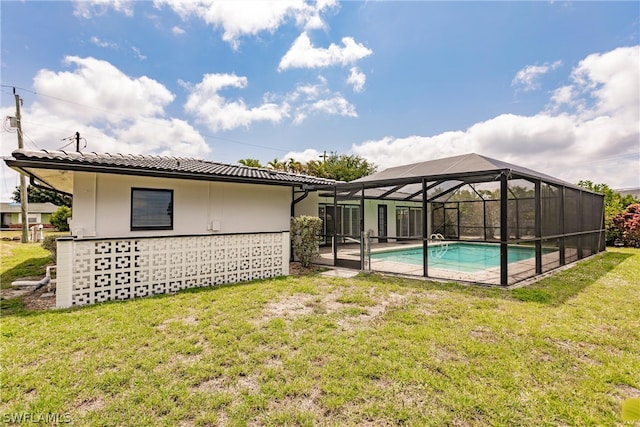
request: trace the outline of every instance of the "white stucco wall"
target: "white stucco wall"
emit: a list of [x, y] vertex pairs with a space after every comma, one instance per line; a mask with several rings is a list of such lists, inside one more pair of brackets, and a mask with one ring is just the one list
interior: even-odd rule
[[[76, 172], [74, 178], [74, 195], [73, 218], [71, 223], [72, 235], [79, 237], [116, 237], [161, 236], [230, 233], [270, 232], [288, 231], [291, 201], [291, 187], [200, 181]], [[174, 205], [173, 230], [158, 230], [130, 231], [131, 205], [131, 190], [135, 188], [172, 189], [174, 193]]]
[[[387, 205], [387, 236], [396, 236], [396, 207], [421, 207], [423, 203], [415, 202], [411, 202], [388, 200], [365, 200], [364, 215], [364, 227], [365, 231], [374, 230], [374, 235], [379, 236], [378, 223], [378, 205], [382, 204]], [[321, 197], [318, 200], [319, 203], [328, 204], [333, 204], [333, 198]], [[428, 222], [427, 235], [429, 235], [431, 229], [430, 204], [428, 204]], [[340, 201], [340, 204], [360, 205], [359, 200], [351, 200], [349, 201]], [[316, 215], [318, 215], [316, 209]]]
[[[318, 196], [318, 192], [309, 192], [306, 198], [302, 200], [295, 205], [295, 216], [300, 216], [304, 215], [309, 216], [318, 216], [318, 202], [319, 198]], [[296, 193], [295, 199], [299, 197], [304, 193]]]

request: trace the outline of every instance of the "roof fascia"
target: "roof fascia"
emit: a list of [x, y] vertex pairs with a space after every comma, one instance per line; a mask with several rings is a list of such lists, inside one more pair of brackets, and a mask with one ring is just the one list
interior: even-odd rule
[[86, 172], [110, 174], [155, 177], [207, 181], [227, 182], [253, 184], [273, 185], [277, 186], [300, 187], [307, 184], [303, 182], [281, 181], [229, 176], [208, 175], [180, 172], [162, 171], [113, 166], [72, 164], [64, 162], [23, 160], [13, 159], [5, 159], [5, 163], [10, 167], [16, 170], [20, 171], [26, 168], [56, 170], [67, 170], [77, 172]]

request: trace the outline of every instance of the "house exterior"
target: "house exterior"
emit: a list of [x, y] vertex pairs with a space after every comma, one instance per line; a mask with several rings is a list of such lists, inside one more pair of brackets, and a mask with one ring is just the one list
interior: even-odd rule
[[[49, 202], [44, 203], [28, 203], [28, 222], [30, 226], [32, 225], [41, 224], [46, 228], [54, 227], [50, 222], [50, 215], [60, 207]], [[20, 203], [0, 203], [0, 208], [1, 228], [21, 228], [22, 224], [22, 220], [21, 207]]]
[[[472, 153], [448, 158], [395, 167], [347, 183], [276, 171], [186, 158], [16, 150], [6, 163], [38, 184], [73, 196], [73, 216], [70, 223], [71, 237], [58, 239], [56, 306], [65, 307], [175, 292], [186, 288], [224, 284], [289, 274], [290, 249], [289, 218], [301, 215], [319, 216], [325, 225], [321, 238], [323, 264], [490, 285], [510, 286], [604, 251], [604, 196], [530, 169]], [[469, 266], [469, 256], [444, 261], [450, 255], [471, 248], [475, 258], [491, 263]]]
[[216, 285], [284, 275], [288, 275], [290, 251], [289, 225], [291, 215], [315, 212], [316, 201], [306, 189], [311, 185], [331, 185], [333, 181], [269, 170], [184, 158], [16, 150], [7, 164], [40, 184], [73, 196], [73, 214], [70, 224], [71, 237], [58, 239], [56, 306], [65, 307], [172, 292], [191, 287]]

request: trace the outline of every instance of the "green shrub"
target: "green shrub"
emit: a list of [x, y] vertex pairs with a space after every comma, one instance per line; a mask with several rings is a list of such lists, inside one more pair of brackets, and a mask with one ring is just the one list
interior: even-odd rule
[[42, 247], [50, 251], [52, 260], [55, 262], [57, 258], [57, 246], [56, 239], [60, 236], [51, 235], [47, 235], [49, 236], [45, 236], [41, 244]]
[[319, 236], [322, 226], [322, 219], [312, 216], [291, 217], [291, 223], [290, 230], [294, 256], [298, 259], [303, 267], [309, 267], [312, 261], [319, 256]]
[[50, 220], [51, 224], [55, 226], [60, 231], [69, 231], [68, 219], [71, 217], [72, 212], [70, 208], [66, 206], [62, 206], [55, 211], [55, 212], [51, 214]]

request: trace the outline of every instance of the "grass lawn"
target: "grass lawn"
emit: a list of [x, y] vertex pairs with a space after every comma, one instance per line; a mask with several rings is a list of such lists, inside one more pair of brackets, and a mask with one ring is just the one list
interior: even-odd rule
[[[0, 423], [20, 414], [56, 416], [75, 425], [197, 426], [214, 425], [327, 425], [576, 426], [633, 425], [620, 419], [622, 401], [640, 395], [640, 249], [611, 249], [607, 252], [525, 288], [509, 291], [370, 275], [347, 279], [308, 275], [250, 282], [246, 284], [185, 291], [177, 294], [56, 311], [28, 311], [13, 303], [3, 311], [1, 321]], [[1, 272], [10, 269], [3, 256]]]

